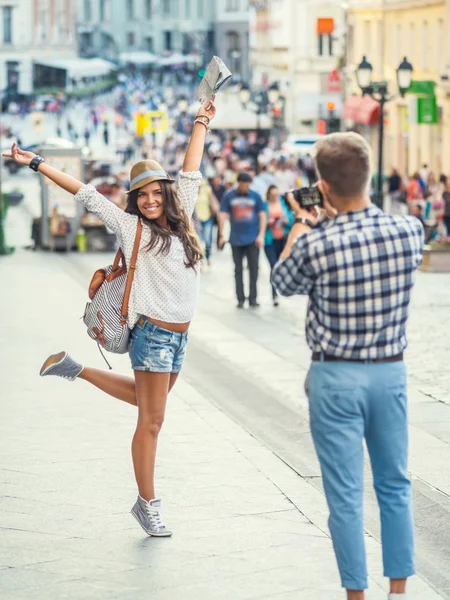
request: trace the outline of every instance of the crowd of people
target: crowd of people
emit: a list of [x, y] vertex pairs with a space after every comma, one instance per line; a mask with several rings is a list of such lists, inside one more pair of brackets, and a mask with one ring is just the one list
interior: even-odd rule
[[437, 178], [435, 174], [425, 163], [420, 169], [407, 178], [401, 176], [397, 169], [393, 169], [386, 181], [386, 190], [390, 199], [390, 212], [394, 214], [411, 214], [417, 217], [424, 225], [427, 241], [438, 241], [447, 239], [450, 235], [450, 181], [447, 175], [443, 173]]

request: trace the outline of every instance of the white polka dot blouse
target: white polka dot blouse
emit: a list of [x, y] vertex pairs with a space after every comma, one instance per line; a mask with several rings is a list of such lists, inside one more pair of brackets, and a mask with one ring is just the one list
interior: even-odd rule
[[[150, 240], [150, 228], [144, 223], [134, 279], [129, 301], [128, 324], [132, 329], [141, 315], [170, 323], [184, 323], [192, 320], [197, 302], [199, 283], [200, 264], [195, 270], [186, 266], [184, 248], [179, 238], [173, 236], [170, 250], [167, 256], [157, 252], [158, 245], [150, 251], [146, 249]], [[129, 265], [133, 248], [138, 220], [137, 216], [126, 213], [103, 196], [91, 185], [84, 185], [74, 197], [90, 211], [97, 215], [117, 236], [118, 242], [124, 254], [127, 265]], [[180, 202], [189, 216], [193, 214], [202, 175], [198, 170], [191, 172], [180, 172], [177, 191]]]

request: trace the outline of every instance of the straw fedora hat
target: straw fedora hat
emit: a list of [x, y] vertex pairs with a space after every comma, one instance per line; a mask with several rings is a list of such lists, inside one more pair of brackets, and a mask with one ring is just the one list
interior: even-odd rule
[[147, 184], [156, 181], [166, 181], [173, 184], [175, 180], [170, 177], [163, 169], [159, 163], [153, 160], [144, 160], [137, 163], [131, 168], [130, 177], [130, 189], [128, 193], [142, 187]]

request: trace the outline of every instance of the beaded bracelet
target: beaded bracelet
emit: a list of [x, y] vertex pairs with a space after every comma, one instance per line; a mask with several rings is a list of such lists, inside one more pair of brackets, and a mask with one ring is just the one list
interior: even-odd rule
[[209, 123], [209, 119], [207, 116], [206, 119], [208, 119], [208, 122], [205, 122], [202, 118], [202, 116], [199, 116], [201, 117], [197, 117], [194, 121], [194, 125], [196, 123], [200, 123], [205, 126], [207, 134], [208, 133], [210, 133]]

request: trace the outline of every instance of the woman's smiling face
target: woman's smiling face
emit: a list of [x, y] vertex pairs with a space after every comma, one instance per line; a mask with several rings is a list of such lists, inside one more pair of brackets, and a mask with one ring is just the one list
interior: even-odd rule
[[156, 181], [147, 184], [140, 188], [138, 192], [137, 199], [138, 208], [144, 217], [151, 220], [159, 219], [164, 213], [162, 190], [160, 182]]

